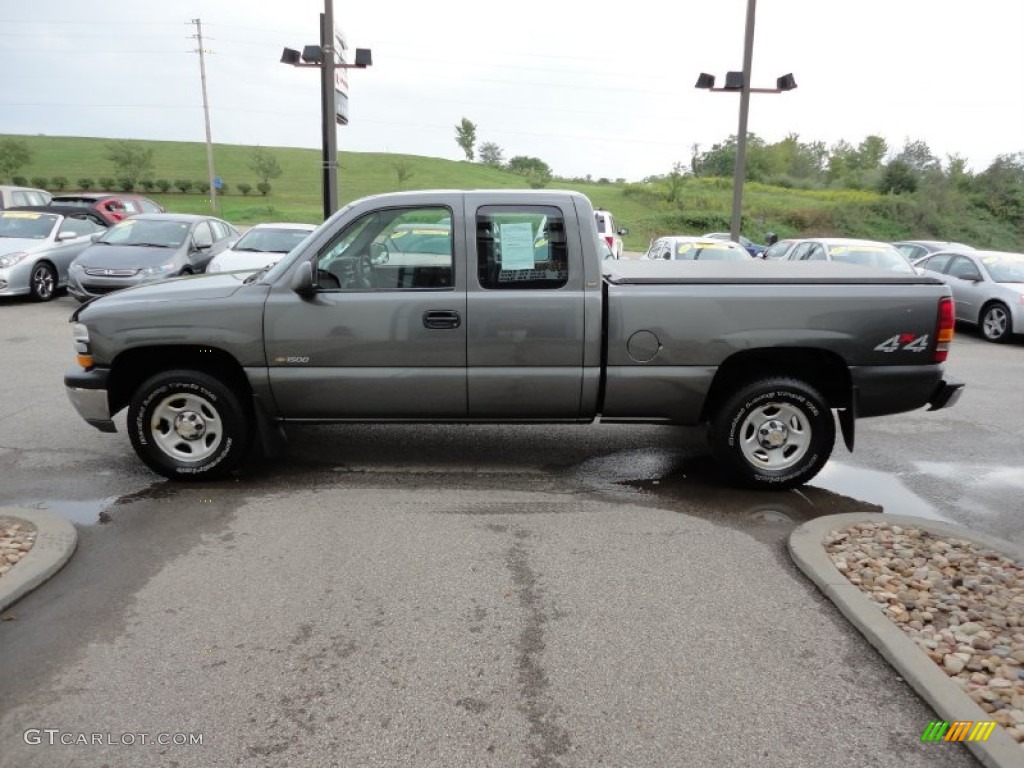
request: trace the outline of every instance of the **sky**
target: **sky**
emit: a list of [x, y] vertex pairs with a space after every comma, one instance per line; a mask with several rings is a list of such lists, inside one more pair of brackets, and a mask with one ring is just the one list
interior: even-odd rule
[[[695, 144], [705, 149], [737, 132], [739, 96], [693, 88], [700, 71], [714, 74], [721, 85], [728, 70], [742, 70], [746, 0], [637, 0], [621, 3], [520, 0], [506, 4], [460, 0], [353, 2], [334, 0], [334, 15], [350, 46], [372, 49], [373, 67], [349, 71], [350, 123], [337, 129], [340, 151], [388, 152], [463, 160], [454, 129], [464, 116], [476, 124], [478, 142], [496, 142], [507, 159], [518, 154], [541, 158], [560, 176], [637, 180], [669, 171], [676, 161], [688, 162]], [[102, 3], [56, 0], [37, 4], [0, 0], [0, 133], [201, 141], [205, 139], [195, 19], [202, 20], [213, 142], [228, 144], [321, 148], [319, 72], [280, 64], [281, 49], [317, 43], [324, 0], [106, 0]], [[792, 72], [799, 88], [788, 93], [751, 95], [748, 131], [771, 143], [797, 133], [802, 141], [858, 143], [868, 135], [880, 135], [896, 153], [908, 139], [924, 141], [939, 159], [961, 154], [973, 171], [982, 171], [998, 155], [1024, 151], [1024, 4], [1016, 0], [862, 0], [840, 3], [823, 0], [761, 0], [757, 7], [751, 85], [773, 88], [777, 76]]]

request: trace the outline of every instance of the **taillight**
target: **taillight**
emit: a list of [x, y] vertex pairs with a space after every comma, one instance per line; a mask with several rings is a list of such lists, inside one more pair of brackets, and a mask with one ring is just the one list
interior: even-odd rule
[[614, 251], [614, 237], [612, 236], [605, 236], [604, 240], [605, 239], [609, 247], [610, 248]]
[[949, 345], [953, 338], [955, 323], [954, 303], [952, 297], [943, 297], [939, 302], [937, 319], [936, 336], [937, 342], [933, 357], [933, 363], [944, 363], [948, 357]]

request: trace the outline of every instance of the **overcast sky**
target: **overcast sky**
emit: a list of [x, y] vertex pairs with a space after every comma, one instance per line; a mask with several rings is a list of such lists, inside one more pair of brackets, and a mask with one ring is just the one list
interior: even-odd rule
[[[478, 142], [495, 141], [506, 155], [539, 156], [559, 175], [637, 179], [667, 172], [676, 160], [688, 161], [693, 143], [705, 148], [737, 132], [738, 95], [697, 90], [692, 86], [702, 70], [724, 80], [725, 71], [742, 69], [746, 0], [594, 2], [586, 3], [528, 0], [492, 4], [462, 0], [334, 2], [335, 17], [351, 46], [372, 48], [373, 67], [349, 72], [351, 123], [338, 129], [339, 149], [463, 158], [454, 140], [454, 125], [464, 116], [477, 123]], [[43, 134], [203, 141], [204, 134], [198, 58], [190, 19], [203, 20], [213, 138], [216, 143], [321, 147], [318, 72], [279, 64], [281, 49], [315, 43], [324, 0], [132, 0], [19, 2], [0, 0], [0, 134]], [[1018, 0], [859, 0], [843, 3], [820, 0], [763, 0], [758, 4], [752, 85], [772, 88], [778, 75], [793, 72], [799, 88], [782, 95], [752, 95], [748, 130], [771, 142], [796, 132], [803, 141], [858, 141], [879, 134], [897, 151], [907, 138], [925, 141], [935, 155], [961, 154], [979, 172], [999, 154], [1024, 151], [1024, 4]]]

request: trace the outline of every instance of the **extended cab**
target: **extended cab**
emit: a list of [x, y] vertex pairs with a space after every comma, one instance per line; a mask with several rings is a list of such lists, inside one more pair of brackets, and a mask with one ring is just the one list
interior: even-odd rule
[[365, 421], [707, 424], [711, 449], [740, 485], [786, 488], [807, 482], [832, 454], [837, 413], [847, 446], [852, 450], [855, 418], [953, 405], [964, 385], [944, 378], [943, 364], [954, 329], [950, 289], [934, 279], [829, 263], [604, 261], [599, 254], [594, 211], [587, 198], [574, 192], [540, 191], [431, 191], [380, 195], [353, 202], [335, 214], [275, 266], [245, 278], [232, 273], [182, 278], [116, 292], [83, 305], [72, 317], [79, 366], [64, 376], [70, 399], [86, 421], [104, 431], [115, 431], [113, 415], [127, 406], [127, 430], [139, 458], [165, 477], [187, 479], [220, 476], [239, 465], [252, 447], [275, 450], [286, 424]]

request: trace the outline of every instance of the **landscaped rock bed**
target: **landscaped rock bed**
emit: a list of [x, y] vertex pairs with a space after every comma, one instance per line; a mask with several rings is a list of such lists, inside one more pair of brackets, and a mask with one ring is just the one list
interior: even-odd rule
[[0, 577], [9, 572], [12, 567], [28, 554], [35, 541], [36, 533], [35, 527], [24, 520], [9, 518], [0, 518]]
[[996, 720], [1019, 742], [1024, 744], [1024, 566], [1001, 554], [960, 539], [940, 537], [920, 529], [874, 521], [831, 532], [824, 545], [837, 569], [856, 585], [938, 665], [967, 692], [985, 714], [977, 718]]

